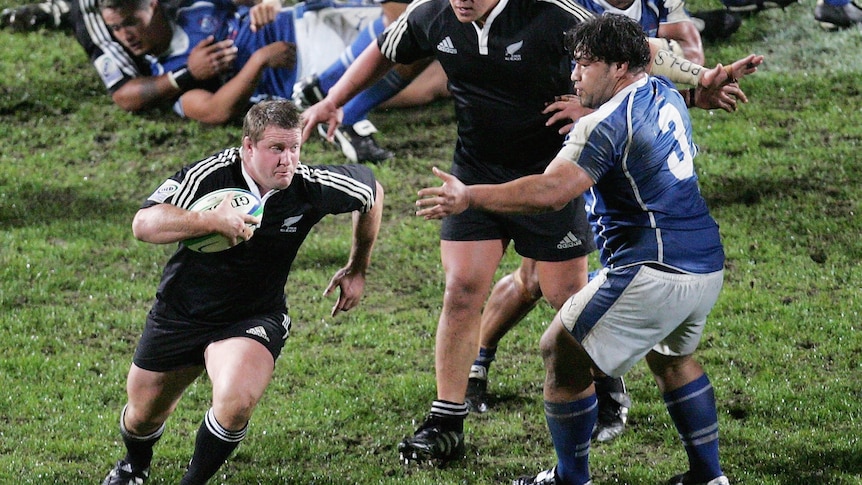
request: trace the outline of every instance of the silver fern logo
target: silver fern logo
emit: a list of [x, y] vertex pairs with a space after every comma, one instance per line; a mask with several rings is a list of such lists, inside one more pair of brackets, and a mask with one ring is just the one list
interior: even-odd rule
[[524, 40], [511, 44], [506, 47], [506, 51], [505, 60], [510, 61], [521, 61], [521, 55], [519, 52], [523, 46]]

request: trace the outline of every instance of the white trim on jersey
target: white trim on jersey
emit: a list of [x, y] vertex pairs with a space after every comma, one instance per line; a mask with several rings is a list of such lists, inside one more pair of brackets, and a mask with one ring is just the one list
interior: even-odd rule
[[338, 190], [361, 201], [363, 206], [362, 212], [368, 212], [374, 204], [374, 195], [373, 188], [365, 184], [358, 184], [357, 180], [343, 174], [338, 173], [323, 169], [313, 169], [301, 163], [297, 167], [296, 174], [309, 181], [317, 184], [330, 187]]
[[115, 61], [122, 72], [131, 77], [138, 77], [142, 75], [135, 62], [126, 50], [113, 38], [102, 17], [98, 7], [98, 0], [72, 0], [78, 2], [79, 10], [86, 29], [94, 45], [98, 47], [104, 53], [109, 55]]
[[569, 13], [582, 21], [585, 21], [595, 17], [595, 15], [573, 0], [538, 0], [554, 5]]
[[386, 30], [387, 36], [380, 48], [382, 54], [393, 62], [396, 54], [396, 47], [400, 44], [400, 40], [406, 31], [408, 27], [407, 19], [412, 11], [418, 7], [433, 0], [413, 0], [407, 7], [404, 13], [397, 18]]
[[489, 50], [488, 46], [490, 29], [493, 24], [495, 19], [501, 14], [508, 4], [508, 0], [499, 0], [499, 2], [488, 15], [485, 21], [481, 27], [475, 22], [472, 22], [478, 36], [478, 43], [479, 55], [486, 56], [489, 54]]
[[172, 204], [186, 209], [195, 201], [194, 197], [202, 181], [211, 174], [219, 170], [236, 162], [239, 158], [239, 148], [235, 147], [219, 153], [208, 158], [194, 165], [189, 171], [185, 173], [176, 194], [172, 197]]

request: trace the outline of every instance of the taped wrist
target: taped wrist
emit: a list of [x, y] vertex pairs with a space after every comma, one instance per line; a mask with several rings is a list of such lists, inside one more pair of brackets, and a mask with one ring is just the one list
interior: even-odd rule
[[190, 90], [195, 85], [195, 80], [192, 75], [187, 66], [185, 65], [175, 70], [167, 73], [169, 80], [173, 86], [183, 92]]
[[700, 78], [704, 70], [703, 66], [687, 60], [679, 56], [668, 50], [659, 50], [654, 59], [650, 69], [650, 74], [656, 76], [664, 76], [676, 83], [680, 83], [697, 86], [699, 83]]
[[664, 50], [672, 52], [675, 55], [679, 57], [684, 58], [684, 52], [681, 46], [678, 41], [672, 39], [662, 38], [650, 38], [649, 42], [659, 48], [659, 50]]

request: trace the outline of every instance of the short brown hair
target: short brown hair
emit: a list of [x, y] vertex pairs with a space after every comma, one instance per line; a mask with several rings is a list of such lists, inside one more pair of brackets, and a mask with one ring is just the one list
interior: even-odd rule
[[302, 122], [299, 109], [290, 101], [286, 100], [268, 100], [256, 104], [252, 106], [244, 117], [243, 126], [243, 136], [248, 136], [255, 145], [260, 140], [266, 128], [272, 126], [284, 129], [292, 129], [301, 128]]

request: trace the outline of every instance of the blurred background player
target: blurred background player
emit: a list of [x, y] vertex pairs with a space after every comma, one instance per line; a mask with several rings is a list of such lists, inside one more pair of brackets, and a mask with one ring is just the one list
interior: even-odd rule
[[[343, 108], [343, 119], [333, 133], [333, 140], [351, 160], [350, 150], [373, 153], [374, 158], [383, 160], [393, 156], [390, 151], [377, 147], [370, 136], [378, 130], [364, 116], [375, 107], [406, 107], [426, 104], [449, 95], [446, 76], [438, 62], [429, 57], [407, 66], [395, 66], [381, 80], [352, 99]], [[411, 0], [383, 0], [374, 2], [381, 6], [382, 15], [365, 28], [344, 51], [337, 61], [321, 72], [305, 77], [295, 87], [293, 98], [298, 107], [306, 109], [320, 101], [367, 46], [376, 40], [386, 27], [405, 11]], [[319, 132], [325, 139], [329, 126], [319, 125]]]
[[[53, 18], [44, 17], [46, 8], [58, 15], [57, 26], [70, 26], [115, 103], [124, 110], [136, 112], [171, 102], [193, 87], [218, 85], [217, 79], [234, 72], [237, 50], [232, 38], [216, 41], [214, 37], [206, 37], [189, 51], [187, 64], [171, 75], [185, 81], [182, 86], [172, 84], [170, 73], [152, 74], [150, 63], [121, 44], [105, 24], [96, 0], [53, 0], [49, 2], [6, 9], [0, 18], [24, 29], [56, 26]], [[312, 2], [302, 2], [291, 8], [299, 53], [296, 67], [298, 76], [324, 70], [329, 62], [340, 65], [339, 55], [367, 27], [376, 19], [382, 19], [381, 14], [385, 9], [363, 1], [337, 2], [316, 0]], [[379, 103], [381, 88], [359, 95], [356, 103], [344, 112], [358, 121], [362, 134], [354, 134], [342, 144], [342, 150], [349, 161], [379, 162], [393, 155], [377, 146], [371, 134], [377, 130], [367, 119], [368, 112]], [[407, 81], [408, 89], [402, 89], [384, 106], [405, 107], [423, 104], [445, 94], [445, 77], [422, 75], [414, 84]], [[173, 21], [178, 3], [168, 0], [158, 4], [168, 21]], [[261, 6], [275, 12], [281, 9], [279, 2], [264, 1]], [[246, 5], [238, 8], [239, 15], [247, 15]], [[406, 74], [412, 79], [419, 73], [412, 71]], [[361, 12], [358, 19], [354, 12]]]
[[815, 7], [814, 14], [815, 20], [826, 30], [836, 30], [862, 26], [862, 9], [856, 3], [851, 0], [818, 0]]

